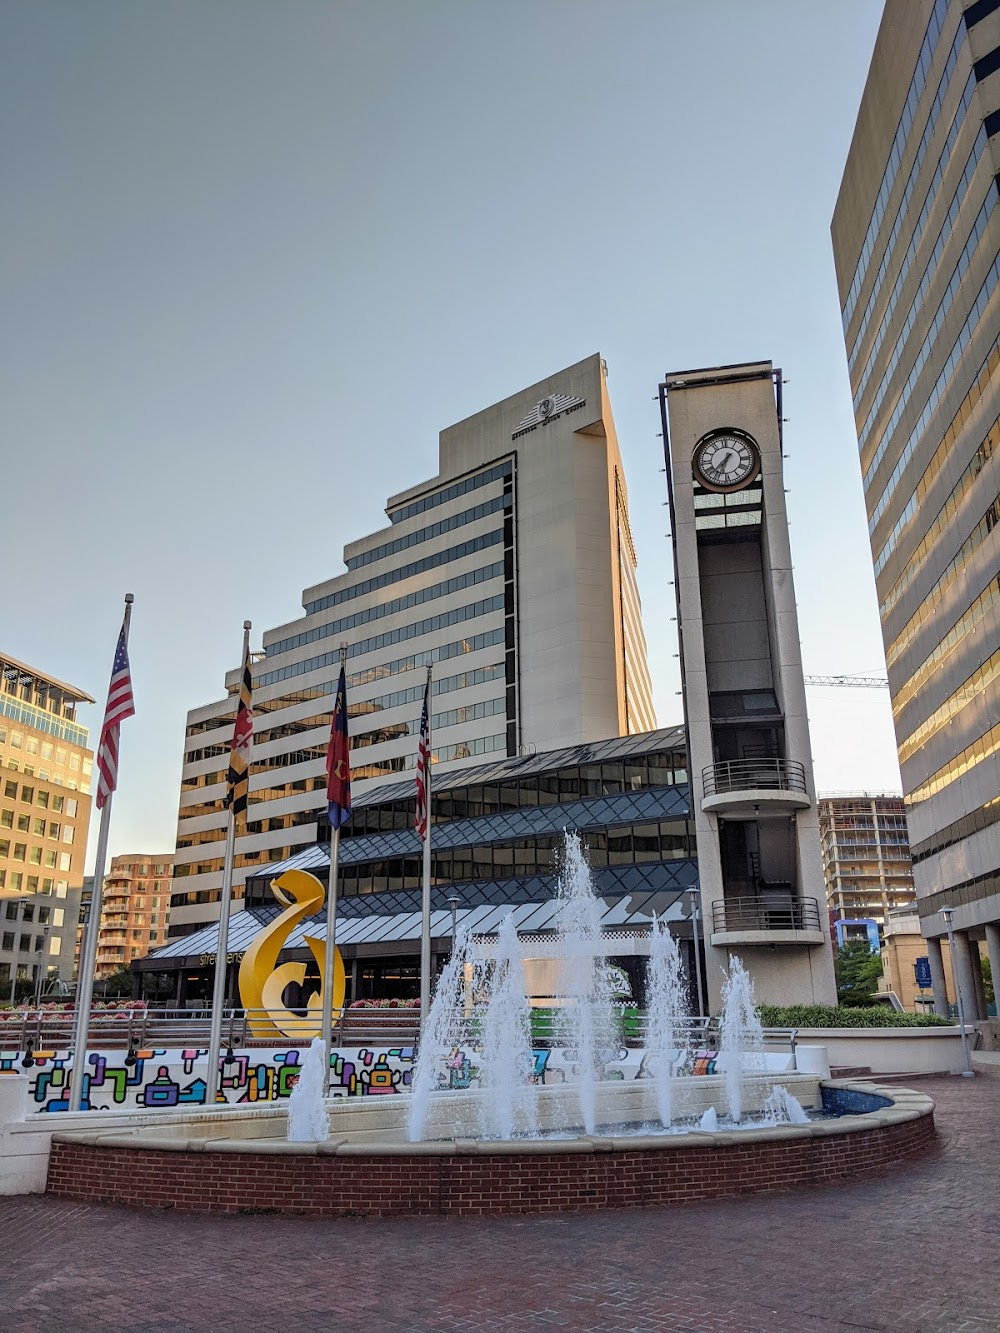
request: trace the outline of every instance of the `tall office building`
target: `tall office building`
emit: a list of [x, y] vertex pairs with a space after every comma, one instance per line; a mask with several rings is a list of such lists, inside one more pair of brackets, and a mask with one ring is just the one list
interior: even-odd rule
[[90, 785], [93, 754], [88, 748], [88, 731], [76, 721], [77, 704], [95, 702], [88, 694], [5, 654], [0, 655], [0, 901], [3, 905], [0, 939], [0, 998], [5, 998], [15, 975], [22, 981], [71, 980], [74, 972], [75, 941], [91, 804]]
[[939, 1001], [945, 1003], [940, 939], [947, 931], [941, 909], [951, 909], [957, 934], [956, 965], [969, 1014], [980, 1008], [979, 950], [986, 941], [995, 973], [1000, 967], [1000, 702], [1000, 532], [1000, 213], [996, 178], [1000, 162], [1000, 11], [999, 0], [887, 0], [833, 221], [832, 232], [870, 535], [920, 915]]
[[[433, 756], [438, 765], [457, 766], [648, 731], [655, 727], [624, 475], [608, 398], [604, 362], [597, 354], [441, 432], [438, 476], [388, 499], [388, 526], [344, 547], [345, 572], [304, 590], [302, 616], [264, 633], [264, 656], [254, 667], [255, 742], [247, 830], [237, 843], [234, 881], [239, 896], [246, 877], [316, 841], [325, 801], [324, 760], [341, 644], [346, 644], [354, 792], [414, 769], [426, 665], [433, 664]], [[222, 803], [239, 672], [227, 675], [228, 696], [188, 714], [174, 873], [170, 937], [187, 934], [218, 916], [225, 818]]]
[[884, 927], [892, 911], [915, 911], [913, 879], [904, 801], [897, 795], [858, 793], [849, 795], [821, 797], [819, 801], [819, 824], [827, 904], [833, 918], [842, 920], [872, 919]]

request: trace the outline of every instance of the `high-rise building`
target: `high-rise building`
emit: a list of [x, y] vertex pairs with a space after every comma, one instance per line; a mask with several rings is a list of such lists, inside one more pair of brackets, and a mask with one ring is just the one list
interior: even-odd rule
[[836, 919], [871, 919], [884, 927], [891, 912], [903, 910], [915, 911], [915, 897], [904, 802], [900, 796], [860, 793], [848, 795], [821, 797], [819, 801], [819, 826], [828, 909]]
[[758, 1001], [778, 1004], [834, 1002], [836, 993], [820, 857], [818, 821], [783, 485], [781, 372], [766, 361], [668, 374], [660, 387], [675, 564], [679, 638], [708, 985], [711, 1009], [717, 1013], [725, 973], [736, 953], [751, 975]]
[[978, 1010], [980, 947], [986, 941], [995, 972], [1000, 966], [1000, 586], [1000, 216], [997, 181], [1000, 158], [1000, 4], [993, 0], [887, 0], [833, 220], [832, 233], [872, 552], [921, 924], [940, 1002], [945, 1005], [941, 941], [947, 926], [941, 909], [952, 911], [957, 943], [955, 962], [970, 1015]]
[[88, 731], [76, 721], [77, 704], [95, 702], [88, 694], [5, 654], [0, 655], [0, 898], [3, 918], [0, 936], [0, 999], [15, 978], [43, 982], [50, 977], [70, 981], [74, 971], [74, 947], [91, 806], [90, 785], [93, 755], [88, 747]]
[[170, 854], [132, 854], [114, 856], [104, 881], [96, 960], [96, 977], [107, 976], [166, 942], [169, 912], [172, 868]]
[[[341, 645], [346, 645], [353, 779], [358, 796], [371, 784], [399, 777], [415, 765], [425, 666], [433, 664], [433, 758], [437, 765], [458, 766], [649, 731], [655, 727], [624, 474], [600, 356], [594, 355], [441, 432], [438, 475], [388, 499], [388, 526], [344, 547], [346, 571], [304, 590], [302, 616], [264, 633], [264, 656], [254, 666], [255, 741], [247, 829], [237, 842], [234, 881], [238, 897], [247, 876], [316, 842], [325, 801], [324, 761]], [[228, 696], [189, 712], [185, 737], [170, 936], [187, 934], [217, 917], [223, 866], [225, 775], [240, 671], [227, 675]]]

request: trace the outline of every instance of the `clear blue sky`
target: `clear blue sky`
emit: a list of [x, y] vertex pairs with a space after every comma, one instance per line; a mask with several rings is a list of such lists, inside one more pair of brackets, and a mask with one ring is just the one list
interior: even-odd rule
[[[343, 543], [382, 524], [386, 495], [434, 474], [439, 429], [598, 349], [603, 354], [628, 477], [660, 723], [680, 720], [656, 388], [664, 370], [771, 357], [787, 374], [788, 497], [805, 666], [813, 674], [879, 670], [882, 657], [828, 227], [880, 16], [880, 0], [716, 0], [420, 0], [362, 4], [312, 0], [6, 0], [0, 11], [0, 311], [0, 413], [6, 566], [0, 586], [3, 649], [86, 689], [101, 701], [83, 719], [97, 732], [125, 591], [136, 593], [131, 649], [138, 716], [125, 724], [111, 852], [173, 848], [185, 710], [222, 695], [223, 672], [237, 662], [244, 617], [260, 632], [297, 614], [301, 588], [339, 571]], [[886, 693], [811, 690], [816, 775], [820, 788], [899, 787]]]

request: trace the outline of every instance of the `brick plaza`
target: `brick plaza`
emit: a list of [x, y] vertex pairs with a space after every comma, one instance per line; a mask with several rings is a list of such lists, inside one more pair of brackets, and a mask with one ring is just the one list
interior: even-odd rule
[[590, 1330], [726, 1330], [735, 1333], [830, 1333], [834, 1330], [1000, 1331], [997, 1174], [1000, 1082], [981, 1078], [929, 1078], [913, 1082], [937, 1100], [938, 1144], [909, 1162], [858, 1183], [682, 1206], [517, 1218], [315, 1220], [257, 1215], [216, 1216], [133, 1210], [39, 1197], [0, 1200], [0, 1329], [38, 1331], [142, 1329], [154, 1333], [196, 1329], [509, 1330], [555, 1328]]

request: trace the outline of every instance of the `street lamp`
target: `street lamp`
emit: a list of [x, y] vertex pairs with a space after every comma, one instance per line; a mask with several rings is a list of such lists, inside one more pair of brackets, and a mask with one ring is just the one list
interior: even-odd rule
[[941, 913], [945, 921], [948, 933], [949, 949], [953, 983], [955, 990], [958, 1012], [962, 1044], [964, 1068], [962, 1072], [962, 1077], [973, 1077], [971, 1066], [966, 1031], [963, 999], [956, 962], [955, 944], [952, 920], [954, 908], [942, 908]]
[[699, 1018], [704, 1018], [704, 1006], [702, 986], [702, 974], [699, 941], [699, 928], [700, 894], [699, 890], [689, 889], [687, 895], [693, 933], [693, 944], [696, 978], [697, 1001]]
[[452, 952], [454, 952], [456, 934], [457, 930], [457, 909], [460, 902], [459, 895], [452, 893], [447, 897], [447, 902], [451, 912], [451, 944]]

